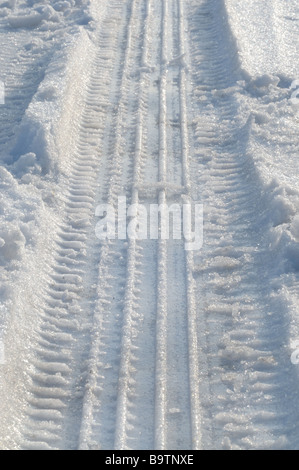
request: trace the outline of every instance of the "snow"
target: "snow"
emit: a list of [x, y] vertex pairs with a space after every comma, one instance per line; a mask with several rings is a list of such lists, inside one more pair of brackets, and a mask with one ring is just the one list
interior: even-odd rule
[[[7, 8], [7, 19], [8, 23], [11, 27], [16, 29], [21, 28], [27, 28], [31, 29], [39, 27], [42, 31], [53, 30], [56, 22], [56, 28], [64, 22], [65, 18], [70, 19], [70, 18], [75, 19], [77, 24], [84, 25], [91, 21], [92, 17], [88, 14], [87, 9], [90, 1], [86, 0], [77, 1], [71, 0], [69, 1], [52, 1], [52, 5], [49, 5], [47, 1], [34, 2], [34, 6], [30, 2], [24, 3], [18, 8], [13, 2], [11, 5], [11, 13]], [[5, 9], [3, 12], [3, 16], [5, 16]]]
[[[295, 449], [299, 447], [298, 367], [291, 358], [297, 357], [299, 288], [298, 90], [299, 70], [297, 57], [299, 9], [297, 0], [209, 0], [125, 0], [43, 0], [0, 1], [0, 330], [0, 447], [4, 449], [81, 448], [152, 448]], [[183, 241], [97, 239], [99, 208], [115, 204], [121, 195], [141, 210], [162, 200], [176, 204], [192, 200], [204, 206], [204, 242], [201, 250], [185, 253]], [[131, 209], [129, 227], [136, 229], [135, 213]]]

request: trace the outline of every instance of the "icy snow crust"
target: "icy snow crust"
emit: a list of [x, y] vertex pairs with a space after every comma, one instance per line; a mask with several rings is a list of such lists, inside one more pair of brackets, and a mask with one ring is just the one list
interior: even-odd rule
[[[237, 449], [299, 449], [299, 376], [294, 354], [299, 348], [299, 166], [298, 159], [299, 89], [298, 40], [299, 7], [297, 0], [162, 0], [77, 0], [25, 1], [9, 0], [0, 4], [0, 80], [5, 84], [5, 104], [0, 105], [0, 449], [198, 448]], [[145, 245], [116, 241], [102, 245], [94, 236], [96, 206], [104, 201], [114, 203], [118, 195], [137, 198], [148, 204], [174, 195], [169, 187], [182, 188], [182, 181], [188, 182], [181, 195], [204, 204], [205, 242], [201, 252], [186, 256], [182, 245], [146, 241]]]

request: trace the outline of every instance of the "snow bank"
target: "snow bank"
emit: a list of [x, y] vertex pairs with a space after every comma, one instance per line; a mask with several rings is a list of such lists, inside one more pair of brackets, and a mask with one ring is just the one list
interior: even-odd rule
[[86, 25], [93, 19], [88, 12], [90, 4], [90, 0], [85, 0], [77, 1], [73, 0], [57, 1], [53, 0], [50, 6], [48, 1], [42, 1], [36, 2], [33, 8], [30, 1], [21, 5], [17, 10], [17, 14], [7, 14], [7, 19], [9, 26], [15, 29], [26, 28], [32, 29], [40, 27], [43, 30], [52, 29], [59, 26], [64, 25], [65, 21], [71, 21], [79, 25]]
[[244, 95], [239, 97], [241, 109], [250, 116], [250, 129], [247, 150], [249, 157], [254, 165], [262, 196], [261, 202], [264, 232], [269, 233], [270, 241], [270, 247], [275, 253], [277, 264], [281, 273], [287, 272], [291, 269], [299, 270], [299, 243], [298, 234], [299, 200], [298, 177], [299, 168], [297, 135], [298, 117], [291, 104], [290, 99], [291, 94], [289, 89], [281, 87], [279, 77], [270, 78], [261, 80], [262, 87], [256, 93], [254, 81], [245, 87]]
[[287, 2], [283, 0], [248, 0], [244, 3], [239, 0], [224, 0], [227, 10], [231, 29], [236, 39], [238, 46], [240, 60], [243, 68], [250, 76], [254, 77], [266, 74], [275, 74], [279, 76], [285, 76], [299, 78], [299, 65], [296, 59], [298, 43], [298, 30], [297, 23], [298, 9], [297, 0], [288, 0]]
[[[1, 145], [0, 172], [0, 272], [1, 282], [0, 291], [1, 299], [0, 308], [10, 313], [14, 301], [19, 295], [16, 288], [19, 280], [27, 276], [23, 274], [28, 271], [28, 279], [34, 277], [34, 273], [30, 271], [30, 253], [38, 253], [41, 243], [51, 245], [52, 224], [56, 224], [60, 214], [63, 182], [63, 168], [67, 167], [69, 157], [73, 156], [72, 142], [82, 108], [81, 104], [89, 71], [89, 64], [93, 57], [94, 43], [89, 0], [44, 1], [32, 2], [28, 0], [19, 4], [13, 1], [6, 2], [2, 15], [11, 29], [10, 37], [24, 38], [20, 58], [29, 56], [34, 70], [36, 56], [41, 57], [39, 67], [44, 67], [40, 74], [42, 79], [34, 93], [20, 121], [17, 115], [14, 127], [14, 138], [9, 140], [5, 146]], [[5, 320], [0, 317], [0, 337], [5, 329]], [[5, 55], [4, 65], [15, 59], [14, 55], [8, 60]], [[43, 50], [48, 52], [43, 55], [38, 54]], [[19, 31], [30, 27], [30, 31]], [[52, 35], [51, 30], [60, 32]], [[90, 52], [87, 57], [86, 50]]]
[[9, 24], [14, 28], [34, 28], [40, 25], [41, 22], [43, 18], [43, 15], [37, 13], [37, 12], [26, 16], [10, 16], [8, 19]]
[[[72, 138], [74, 137], [76, 117], [73, 112], [75, 106], [79, 111], [81, 101], [86, 87], [85, 83], [88, 77], [88, 64], [93, 56], [94, 43], [83, 29], [80, 34], [80, 39], [70, 39], [61, 50], [56, 53], [45, 73], [45, 76], [25, 113], [19, 128], [16, 139], [10, 152], [12, 157], [14, 173], [16, 177], [20, 178], [26, 173], [58, 174], [62, 166], [66, 163], [67, 155], [72, 144]], [[85, 53], [87, 49], [91, 52], [86, 60]], [[65, 60], [66, 54], [68, 58]]]
[[[243, 78], [230, 90], [231, 98], [237, 102], [240, 130], [239, 139], [246, 151], [248, 162], [254, 170], [252, 184], [256, 185], [261, 196], [259, 208], [260, 219], [256, 225], [263, 227], [264, 237], [268, 237], [270, 247], [277, 260], [277, 275], [299, 270], [298, 222], [299, 218], [299, 200], [298, 177], [299, 172], [298, 151], [298, 128], [299, 116], [296, 101], [292, 98], [296, 92], [296, 81], [299, 77], [299, 67], [297, 57], [297, 47], [299, 36], [297, 26], [299, 18], [297, 1], [269, 0], [250, 0], [241, 4], [240, 0], [223, 0], [223, 7], [226, 13], [229, 36], [233, 35], [234, 49], [238, 55], [241, 74]], [[246, 129], [246, 139], [242, 133], [241, 128]]]
[[284, 151], [271, 140], [264, 141], [261, 137], [260, 128], [266, 129], [270, 127], [273, 121], [269, 118], [253, 113], [247, 151], [249, 160], [254, 165], [256, 178], [254, 184], [257, 184], [258, 191], [261, 195], [257, 215], [256, 225], [264, 241], [268, 239], [269, 249], [275, 260], [275, 268], [269, 275], [275, 277], [291, 272], [299, 272], [299, 193], [296, 166], [293, 166], [293, 171], [288, 168], [294, 156], [287, 152], [285, 146], [283, 146]]
[[26, 240], [19, 227], [15, 226], [16, 227], [12, 227], [4, 228], [0, 229], [0, 263], [3, 264], [9, 261], [14, 260], [21, 260], [22, 255], [24, 250]]
[[[235, 123], [239, 129], [235, 134], [240, 146], [240, 158], [244, 159], [244, 171], [248, 170], [248, 183], [255, 188], [258, 200], [254, 203], [255, 223], [252, 229], [256, 231], [260, 240], [259, 248], [261, 259], [265, 259], [265, 279], [271, 293], [269, 301], [269, 315], [275, 314], [278, 318], [283, 318], [290, 331], [289, 338], [296, 341], [299, 335], [298, 315], [299, 257], [299, 197], [298, 176], [299, 172], [298, 145], [299, 102], [298, 97], [299, 64], [297, 59], [299, 35], [298, 26], [299, 17], [298, 2], [294, 0], [286, 2], [282, 0], [249, 0], [245, 3], [238, 0], [221, 0], [218, 7], [224, 10], [223, 17], [227, 23], [227, 36], [232, 47], [228, 47], [239, 69], [231, 78], [230, 89], [214, 91], [215, 99], [227, 99], [235, 105], [236, 115]], [[226, 349], [222, 355], [225, 360], [231, 359], [231, 350]]]
[[39, 192], [32, 187], [19, 183], [8, 170], [0, 167], [0, 269], [0, 273], [2, 281], [2, 292], [1, 301], [4, 302], [9, 299], [3, 294], [6, 288], [5, 281], [9, 279], [9, 273], [21, 267], [21, 262], [25, 253], [26, 248], [34, 248], [36, 237], [38, 233], [38, 216], [44, 208], [43, 197], [43, 191]]

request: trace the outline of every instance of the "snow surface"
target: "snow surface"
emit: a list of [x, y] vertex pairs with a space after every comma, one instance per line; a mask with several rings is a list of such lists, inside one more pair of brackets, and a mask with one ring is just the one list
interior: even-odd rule
[[[0, 107], [0, 449], [299, 449], [299, 369], [294, 359], [299, 339], [299, 241], [298, 84], [299, 8], [297, 0], [120, 0], [9, 0], [0, 3], [0, 81], [4, 84], [5, 102]], [[161, 202], [196, 201], [204, 205], [204, 246], [199, 252], [185, 253], [183, 242], [156, 240], [115, 240], [104, 243], [95, 238], [96, 208], [101, 203], [115, 204], [119, 195], [146, 205]]]

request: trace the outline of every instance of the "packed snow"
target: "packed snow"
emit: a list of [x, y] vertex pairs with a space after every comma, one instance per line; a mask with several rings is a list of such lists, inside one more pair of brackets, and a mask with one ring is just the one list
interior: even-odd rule
[[[0, 3], [0, 324], [0, 449], [295, 449], [299, 448], [299, 372], [297, 359], [299, 336], [299, 162], [298, 158], [299, 92], [299, 6], [297, 0], [162, 0], [8, 0]], [[204, 207], [204, 243], [202, 249], [187, 254], [183, 242], [156, 240], [97, 240], [98, 204], [113, 204], [124, 195], [136, 205], [196, 201]]]

